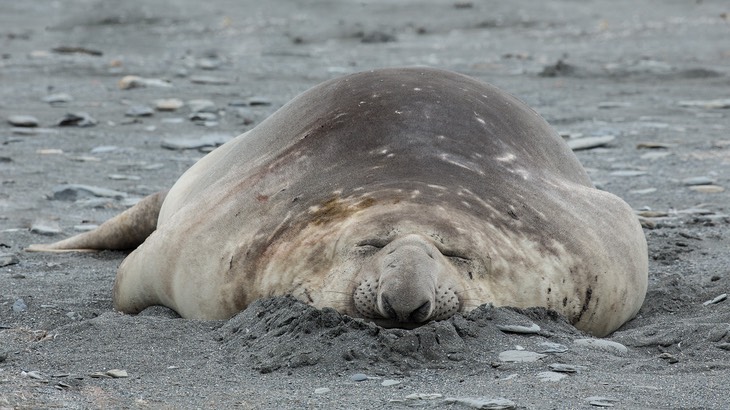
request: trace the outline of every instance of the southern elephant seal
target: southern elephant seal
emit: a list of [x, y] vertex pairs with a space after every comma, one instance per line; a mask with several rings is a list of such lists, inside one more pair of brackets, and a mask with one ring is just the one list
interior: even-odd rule
[[646, 242], [641, 227], [629, 206], [615, 195], [595, 189], [573, 152], [538, 114], [514, 97], [490, 85], [453, 72], [423, 68], [397, 68], [363, 72], [328, 81], [301, 94], [250, 131], [221, 146], [191, 167], [168, 192], [155, 194], [94, 230], [50, 245], [31, 245], [31, 251], [137, 248], [120, 265], [114, 285], [114, 308], [134, 314], [151, 305], [167, 305], [185, 318], [226, 319], [258, 298], [288, 294], [317, 307], [333, 307], [348, 315], [370, 319], [385, 326], [413, 326], [429, 320], [440, 320], [486, 303], [519, 307], [543, 306], [564, 314], [576, 327], [602, 337], [636, 315], [646, 294], [648, 263]]

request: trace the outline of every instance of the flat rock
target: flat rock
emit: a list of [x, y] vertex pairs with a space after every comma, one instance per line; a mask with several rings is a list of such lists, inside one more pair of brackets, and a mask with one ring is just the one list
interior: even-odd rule
[[14, 126], [19, 127], [37, 127], [39, 123], [38, 119], [36, 117], [28, 115], [12, 115], [7, 118], [8, 123]]
[[144, 105], [134, 105], [129, 107], [127, 111], [125, 112], [125, 116], [132, 117], [148, 117], [154, 115], [154, 110], [152, 107]]
[[699, 100], [695, 100], [681, 101], [677, 103], [683, 107], [701, 108], [710, 109], [719, 109], [730, 108], [730, 97], [725, 99]]
[[64, 93], [57, 93], [51, 94], [46, 96], [42, 98], [42, 101], [50, 104], [60, 104], [69, 102], [73, 101], [73, 97], [71, 95]]
[[13, 254], [6, 253], [2, 253], [1, 255], [0, 253], [0, 267], [3, 267], [12, 265], [17, 264], [19, 263], [19, 259], [17, 255]]
[[574, 340], [574, 344], [591, 348], [593, 349], [607, 351], [607, 352], [624, 354], [628, 352], [628, 348], [625, 346], [619, 343], [603, 339], [587, 339], [578, 339]]
[[516, 403], [510, 400], [503, 398], [462, 398], [448, 397], [443, 400], [443, 404], [459, 404], [468, 408], [492, 410], [507, 410], [516, 408]]
[[137, 76], [132, 75], [128, 75], [119, 80], [118, 85], [119, 88], [124, 90], [129, 89], [147, 87], [158, 87], [167, 88], [172, 87], [172, 84], [168, 81], [162, 79], [152, 78], [145, 78]]
[[507, 333], [528, 334], [535, 334], [540, 332], [541, 328], [537, 325], [533, 323], [529, 326], [513, 325], [496, 325], [497, 328], [502, 331]]
[[30, 230], [33, 233], [47, 236], [51, 236], [56, 235], [62, 232], [57, 222], [53, 221], [41, 220], [37, 220], [32, 223]]
[[705, 176], [699, 176], [695, 177], [692, 177], [683, 179], [682, 182], [683, 184], [688, 186], [701, 185], [709, 185], [714, 184], [715, 180], [712, 178]]
[[571, 149], [575, 151], [580, 150], [589, 149], [598, 147], [603, 146], [615, 140], [615, 136], [611, 135], [607, 135], [603, 136], [589, 137], [573, 138], [566, 141], [566, 142]]
[[223, 78], [219, 77], [207, 76], [190, 76], [190, 81], [195, 84], [216, 85], [227, 85], [231, 83], [230, 80]]
[[715, 185], [709, 184], [711, 185], [702, 185], [690, 186], [689, 189], [696, 192], [705, 193], [720, 193], [725, 191], [725, 188], [721, 186]]
[[118, 199], [122, 199], [127, 197], [126, 193], [105, 188], [78, 184], [65, 184], [54, 187], [52, 197], [53, 200], [70, 201], [74, 201], [87, 198], [98, 197]]
[[175, 111], [179, 109], [184, 106], [184, 102], [182, 100], [174, 98], [169, 98], [167, 99], [159, 99], [154, 101], [155, 109], [159, 111]]
[[547, 371], [545, 372], [541, 372], [537, 374], [537, 378], [541, 381], [546, 382], [557, 382], [567, 377], [567, 375], [566, 374], [553, 371]]
[[187, 101], [187, 106], [190, 108], [191, 112], [198, 113], [203, 112], [216, 113], [217, 109], [215, 103], [210, 100], [200, 99], [191, 100]]
[[97, 124], [97, 120], [95, 119], [89, 114], [85, 112], [77, 112], [73, 113], [69, 113], [57, 121], [57, 126], [69, 126], [88, 127], [93, 126]]
[[544, 354], [523, 350], [510, 350], [502, 352], [498, 355], [499, 360], [503, 362], [512, 362], [516, 363], [525, 362], [533, 362], [541, 359], [547, 356]]

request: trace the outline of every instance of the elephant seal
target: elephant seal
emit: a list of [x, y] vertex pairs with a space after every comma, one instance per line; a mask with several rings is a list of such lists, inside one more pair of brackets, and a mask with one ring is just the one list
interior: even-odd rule
[[375, 321], [384, 326], [416, 326], [430, 320], [440, 320], [487, 303], [519, 307], [543, 306], [565, 315], [576, 327], [601, 337], [613, 331], [636, 314], [646, 296], [648, 263], [646, 240], [632, 209], [616, 196], [596, 189], [570, 149], [540, 116], [516, 98], [492, 86], [453, 72], [423, 68], [399, 68], [368, 71], [327, 81], [299, 95], [252, 130], [219, 147], [191, 167], [168, 192], [153, 195], [92, 231], [49, 245], [31, 245], [31, 251], [137, 248], [120, 264], [114, 286], [114, 307], [124, 312], [135, 313], [151, 305], [166, 305], [188, 319], [227, 319], [258, 298], [287, 294], [318, 307], [332, 307], [343, 313]]

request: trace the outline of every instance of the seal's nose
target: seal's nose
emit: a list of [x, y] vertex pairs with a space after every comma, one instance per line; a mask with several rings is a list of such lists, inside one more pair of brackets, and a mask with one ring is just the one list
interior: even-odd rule
[[434, 308], [437, 277], [440, 270], [439, 259], [435, 259], [433, 253], [438, 251], [435, 247], [422, 238], [410, 236], [393, 242], [381, 251], [385, 253], [381, 262], [378, 292], [378, 306], [381, 314], [386, 318], [404, 323], [420, 323], [428, 320], [432, 315]]

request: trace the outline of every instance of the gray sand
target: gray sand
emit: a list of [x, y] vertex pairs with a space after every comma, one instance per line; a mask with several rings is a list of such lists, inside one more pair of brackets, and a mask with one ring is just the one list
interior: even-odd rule
[[[721, 409], [730, 408], [730, 300], [702, 304], [730, 291], [729, 191], [730, 185], [730, 111], [721, 100], [730, 99], [730, 5], [725, 1], [424, 1], [357, 1], [283, 2], [166, 0], [113, 2], [76, 0], [57, 2], [0, 2], [0, 261], [0, 362], [0, 408], [392, 408], [411, 406], [467, 408], [470, 399], [507, 399], [520, 409], [589, 408], [604, 405], [627, 409]], [[520, 97], [568, 137], [615, 136], [604, 146], [576, 152], [598, 187], [619, 195], [646, 217], [651, 281], [646, 302], [638, 317], [604, 340], [616, 343], [603, 346], [578, 341], [589, 338], [549, 311], [484, 307], [472, 313], [410, 331], [386, 329], [283, 298], [260, 301], [226, 322], [199, 322], [180, 319], [166, 308], [151, 308], [136, 317], [112, 311], [110, 287], [123, 252], [84, 254], [29, 254], [22, 251], [29, 244], [56, 240], [74, 233], [76, 225], [100, 223], [123, 210], [129, 202], [168, 186], [206, 150], [163, 148], [191, 140], [220, 141], [250, 129], [298, 93], [326, 79], [375, 67], [423, 64], [458, 71], [492, 83]], [[213, 101], [213, 111], [191, 121], [190, 104], [174, 111], [135, 117], [160, 98]], [[48, 199], [59, 184], [81, 184], [119, 191], [127, 197], [81, 197], [74, 201]], [[87, 112], [98, 124], [86, 127], [56, 125], [67, 113]], [[500, 353], [513, 350], [544, 353], [535, 362], [502, 362]], [[127, 74], [155, 80], [145, 88], [120, 89], [118, 83]], [[35, 116], [38, 127], [17, 129], [4, 120], [15, 115]], [[540, 325], [538, 334], [503, 333], [497, 325]], [[125, 370], [128, 378], [93, 377], [113, 369]], [[564, 378], [548, 372], [570, 364]], [[360, 372], [368, 377], [362, 381], [352, 380]]]

